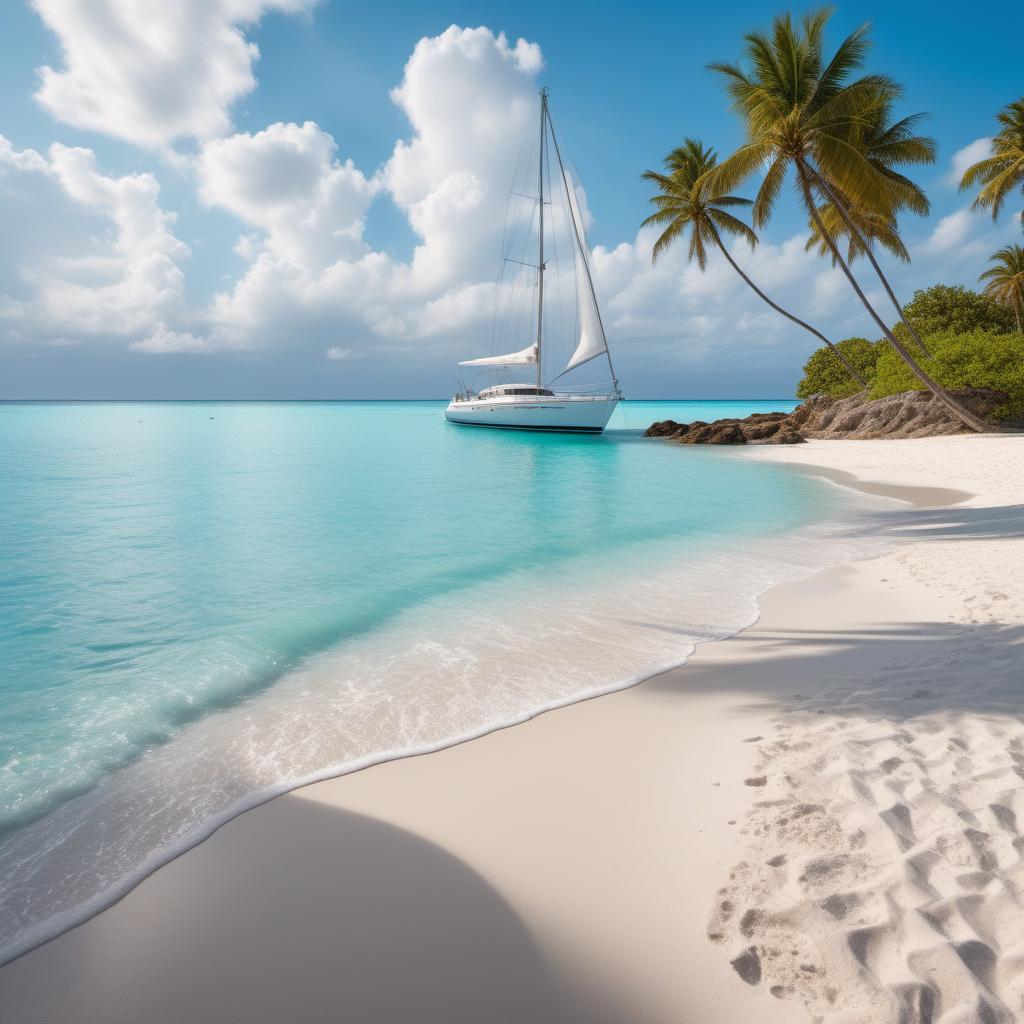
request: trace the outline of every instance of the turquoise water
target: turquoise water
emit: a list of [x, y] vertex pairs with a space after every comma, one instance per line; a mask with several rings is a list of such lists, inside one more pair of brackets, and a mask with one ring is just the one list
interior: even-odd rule
[[[687, 657], [694, 642], [731, 632], [752, 620], [755, 595], [776, 580], [823, 565], [849, 537], [848, 528], [821, 531], [823, 523], [848, 523], [853, 501], [844, 491], [799, 474], [724, 452], [643, 441], [637, 433], [657, 418], [702, 419], [789, 407], [791, 403], [628, 402], [602, 437], [521, 434], [460, 428], [443, 422], [441, 402], [380, 403], [233, 403], [33, 404], [0, 406], [0, 703], [0, 829], [0, 951], [67, 924], [245, 805], [296, 783], [416, 750], [437, 747], [637, 678]], [[55, 896], [45, 874], [56, 870], [71, 880]]]

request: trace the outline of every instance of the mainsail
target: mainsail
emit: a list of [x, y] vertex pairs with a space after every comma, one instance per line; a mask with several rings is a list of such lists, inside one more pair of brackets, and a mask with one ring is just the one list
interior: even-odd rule
[[580, 334], [577, 346], [560, 376], [581, 365], [608, 352], [607, 342], [596, 301], [589, 264], [585, 230], [575, 189], [563, 165], [557, 139], [554, 139], [556, 155], [571, 217], [574, 242], [574, 257], [577, 298], [580, 322]]
[[494, 366], [531, 365], [537, 363], [537, 346], [535, 342], [533, 345], [513, 353], [458, 362], [460, 366]]
[[[542, 371], [549, 365], [547, 356], [541, 367], [541, 344], [548, 351], [545, 323], [545, 292], [544, 288], [545, 262], [545, 192], [546, 144], [549, 135], [557, 162], [558, 176], [564, 193], [570, 231], [575, 273], [576, 304], [578, 313], [579, 333], [575, 348], [565, 367], [552, 379], [551, 384], [572, 370], [601, 356], [607, 356], [613, 384], [617, 385], [594, 289], [584, 226], [574, 185], [563, 162], [558, 141], [548, 113], [546, 88], [541, 94], [540, 140], [538, 168], [537, 225], [538, 258], [537, 263], [536, 324], [537, 340], [529, 347], [508, 354], [461, 361], [458, 365], [471, 367], [536, 365], [537, 369], [537, 383], [540, 387]], [[514, 258], [513, 263], [534, 266]]]

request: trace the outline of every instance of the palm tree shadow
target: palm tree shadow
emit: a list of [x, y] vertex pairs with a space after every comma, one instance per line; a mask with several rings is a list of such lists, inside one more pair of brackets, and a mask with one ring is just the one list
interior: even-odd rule
[[988, 507], [967, 507], [963, 506], [882, 513], [875, 513], [882, 532], [889, 536], [925, 540], [959, 539], [970, 540], [1018, 539], [1024, 536], [1024, 504]]
[[750, 694], [749, 708], [786, 710], [814, 708], [822, 713], [842, 715], [881, 715], [898, 720], [932, 714], [961, 713], [1024, 716], [1024, 625], [992, 623], [968, 625], [945, 622], [899, 624], [848, 630], [823, 630], [788, 628], [749, 631], [732, 638], [737, 656], [697, 661], [649, 680], [642, 688], [653, 695], [729, 691]]
[[172, 862], [110, 910], [0, 969], [0, 1001], [7, 1024], [74, 1020], [78, 1024], [144, 1021], [148, 1024], [231, 1024], [279, 1024], [284, 1021], [360, 1024], [473, 1024], [485, 1020], [494, 1024], [619, 1024], [630, 1016], [596, 979], [588, 994], [570, 993], [550, 968], [514, 909], [472, 868], [436, 844], [380, 821], [290, 794], [228, 824], [189, 855]]

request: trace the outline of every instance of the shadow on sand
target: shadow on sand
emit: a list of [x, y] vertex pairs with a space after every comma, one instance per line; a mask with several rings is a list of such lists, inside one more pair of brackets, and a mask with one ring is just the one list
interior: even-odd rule
[[[669, 672], [648, 681], [643, 689], [653, 694], [695, 692], [727, 689], [751, 694], [756, 703], [772, 702], [782, 710], [808, 693], [818, 693], [839, 684], [865, 691], [856, 711], [882, 710], [896, 716], [928, 713], [941, 710], [1024, 714], [1024, 626], [991, 621], [967, 624], [948, 622], [905, 622], [852, 630], [834, 629], [818, 630], [787, 624], [771, 630], [756, 626], [730, 639], [739, 657], [703, 664], [699, 658], [680, 671]], [[869, 522], [854, 529], [912, 540], [985, 542], [1024, 539], [1024, 504], [1011, 506], [922, 508], [872, 514]], [[701, 639], [712, 639], [684, 623], [667, 631]], [[988, 595], [988, 611], [977, 617], [998, 620], [998, 595]], [[929, 698], [908, 697], [900, 691], [901, 680], [916, 692], [928, 688]], [[771, 672], [762, 661], [745, 656], [749, 654], [771, 657]], [[854, 703], [834, 707], [835, 712], [854, 711]], [[662, 624], [631, 622], [664, 632]], [[933, 687], [921, 683], [930, 677]]]
[[924, 540], [956, 539], [961, 540], [979, 540], [1018, 539], [1024, 537], [1024, 505], [988, 507], [965, 507], [959, 506], [931, 509], [917, 509], [910, 511], [878, 514], [881, 532], [888, 536]]
[[182, 1024], [278, 1024], [282, 1022], [366, 1024], [526, 1024], [619, 1024], [630, 1017], [601, 991], [606, 979], [592, 979], [588, 996], [570, 993], [553, 973], [513, 908], [473, 869], [438, 846], [400, 828], [291, 794], [231, 822], [195, 851], [169, 864], [110, 910], [0, 969], [0, 1005], [4, 1024]]
[[992, 623], [972, 624], [929, 622], [844, 630], [818, 630], [799, 628], [753, 629], [730, 639], [739, 655], [734, 659], [697, 662], [649, 680], [642, 689], [654, 695], [673, 694], [683, 697], [694, 692], [730, 690], [751, 695], [750, 707], [772, 705], [781, 711], [802, 707], [810, 694], [816, 698], [815, 706], [830, 714], [884, 715], [895, 720], [943, 712], [1024, 716], [1024, 625]]

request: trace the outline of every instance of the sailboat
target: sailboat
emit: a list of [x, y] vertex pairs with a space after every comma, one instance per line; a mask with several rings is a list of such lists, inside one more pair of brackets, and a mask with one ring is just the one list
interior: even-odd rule
[[[536, 221], [537, 264], [510, 260], [536, 273], [531, 288], [533, 301], [528, 323], [533, 342], [510, 353], [461, 361], [459, 365], [499, 375], [500, 381], [475, 391], [463, 384], [445, 409], [446, 420], [458, 424], [520, 430], [583, 433], [601, 433], [622, 396], [612, 363], [595, 291], [589, 251], [577, 196], [565, 166], [548, 107], [548, 89], [540, 92], [540, 131], [536, 196], [512, 192], [531, 202], [531, 224]], [[567, 234], [574, 267], [575, 301], [575, 345], [566, 363], [553, 361], [554, 352], [545, 316], [545, 273], [551, 271], [546, 261], [545, 206], [552, 206], [556, 191], [561, 204], [561, 225]], [[572, 385], [558, 383], [570, 372], [599, 360], [606, 360], [610, 381]], [[533, 368], [532, 381], [514, 381], [514, 374], [525, 367]], [[549, 198], [545, 198], [545, 176], [549, 181]], [[557, 188], [550, 188], [553, 169]], [[555, 157], [554, 168], [550, 159], [552, 150]], [[556, 244], [552, 235], [548, 245]]]

